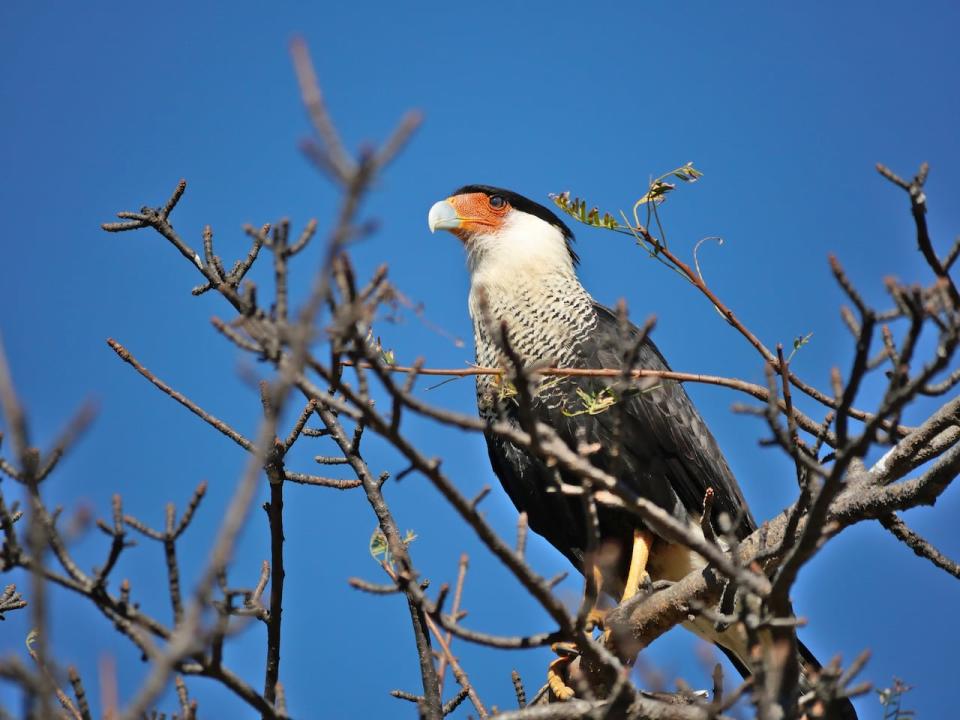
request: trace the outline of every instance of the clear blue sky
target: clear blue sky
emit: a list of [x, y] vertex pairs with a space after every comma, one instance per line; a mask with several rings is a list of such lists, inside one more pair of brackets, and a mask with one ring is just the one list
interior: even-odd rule
[[[0, 328], [39, 442], [49, 441], [85, 396], [100, 400], [101, 417], [43, 491], [51, 501], [108, 516], [111, 493], [122, 492], [127, 510], [156, 525], [168, 500], [182, 506], [198, 481], [208, 478], [211, 490], [182, 552], [189, 579], [200, 565], [244, 459], [240, 451], [124, 367], [103, 341], [115, 336], [149, 367], [214, 413], [251, 431], [259, 401], [238, 376], [244, 360], [211, 330], [207, 319], [228, 309], [213, 296], [190, 297], [197, 273], [150, 233], [109, 237], [97, 228], [117, 210], [162, 203], [181, 176], [191, 183], [174, 223], [194, 243], [209, 222], [227, 259], [246, 251], [240, 225], [291, 217], [298, 226], [314, 215], [328, 228], [335, 195], [296, 150], [307, 129], [286, 50], [294, 33], [308, 39], [332, 111], [351, 148], [383, 137], [407, 108], [425, 112], [423, 129], [365, 206], [382, 227], [355, 254], [363, 275], [381, 262], [432, 323], [469, 342], [461, 349], [408, 314], [402, 322], [377, 327], [402, 362], [424, 354], [434, 366], [460, 366], [472, 358], [462, 250], [450, 236], [430, 236], [424, 219], [430, 204], [466, 182], [498, 183], [540, 200], [566, 188], [610, 209], [628, 207], [652, 176], [691, 160], [707, 174], [668, 202], [665, 215], [674, 249], [686, 257], [701, 236], [722, 235], [724, 247], [703, 246], [700, 264], [712, 285], [768, 345], [814, 331], [794, 369], [824, 387], [832, 363], [847, 367], [852, 346], [836, 312], [842, 298], [830, 279], [825, 255], [835, 251], [871, 301], [882, 298], [882, 276], [925, 281], [905, 198], [872, 170], [878, 160], [905, 174], [930, 160], [930, 224], [941, 251], [960, 229], [960, 110], [957, 3], [601, 3], [375, 3], [359, 1], [306, 10], [306, 4], [245, 2], [136, 8], [130, 3], [49, 4], [5, 2], [0, 10], [0, 204], [6, 229], [0, 261]], [[287, 577], [282, 676], [296, 717], [414, 717], [386, 691], [419, 687], [405, 603], [348, 590], [351, 574], [380, 580], [366, 547], [375, 522], [362, 495], [293, 486], [287, 490]], [[873, 526], [847, 531], [802, 573], [795, 594], [797, 612], [812, 620], [801, 636], [822, 659], [874, 650], [864, 677], [883, 687], [896, 675], [917, 686], [905, 703], [931, 720], [955, 706], [958, 585]], [[761, 379], [759, 359], [694, 291], [616, 236], [579, 229], [583, 282], [604, 303], [626, 298], [635, 317], [658, 314], [657, 341], [676, 369]], [[433, 582], [453, 581], [460, 552], [472, 555], [465, 599], [469, 625], [495, 633], [552, 630], [549, 620], [478, 546], [427, 483], [413, 476], [388, 490], [400, 526], [415, 529], [414, 562]], [[725, 391], [690, 387], [761, 520], [783, 509], [796, 495], [792, 470], [776, 450], [758, 449], [759, 423], [729, 413], [735, 397]], [[61, 660], [77, 663], [97, 696], [96, 661], [106, 653], [116, 659], [125, 698], [143, 677], [137, 654], [87, 605], [57, 591], [53, 597], [53, 642]], [[510, 668], [520, 669], [530, 689], [542, 682], [546, 651], [506, 654], [456, 643], [457, 652], [486, 701], [511, 705]], [[411, 436], [436, 455], [468, 495], [492, 481], [481, 438], [410, 421]], [[143, 607], [166, 614], [160, 547], [145, 543], [128, 554], [115, 578], [129, 577]], [[952, 487], [935, 508], [909, 512], [907, 520], [954, 558], [960, 556], [960, 494]], [[693, 641], [679, 629], [644, 654], [670, 678], [682, 675], [698, 688], [710, 685]], [[267, 551], [265, 519], [257, 512], [241, 546], [231, 583], [252, 585]], [[263, 633], [254, 627], [230, 646], [226, 661], [260, 686]], [[204, 681], [191, 683], [205, 717], [230, 717], [240, 706]], [[472, 383], [461, 380], [425, 394], [441, 406], [472, 411]], [[28, 615], [21, 611], [0, 627], [0, 651], [22, 654]], [[511, 534], [516, 513], [499, 489], [485, 503], [490, 521]], [[99, 533], [80, 540], [76, 551], [88, 568], [105, 558], [106, 541]], [[561, 557], [542, 542], [532, 542], [531, 559], [547, 575], [565, 568]], [[396, 456], [370, 442], [368, 459], [376, 470], [401, 470]], [[303, 288], [317, 259], [312, 254], [293, 278]], [[860, 704], [865, 719], [881, 715], [870, 696]], [[564, 585], [572, 602], [580, 586]]]

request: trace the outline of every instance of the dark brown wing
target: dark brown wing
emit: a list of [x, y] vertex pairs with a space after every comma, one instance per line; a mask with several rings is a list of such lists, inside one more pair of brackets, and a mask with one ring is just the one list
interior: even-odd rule
[[[584, 420], [572, 431], [583, 433], [603, 447], [594, 461], [613, 473], [634, 492], [679, 515], [677, 504], [691, 517], [699, 517], [707, 487], [714, 491], [714, 517], [725, 511], [736, 523], [738, 537], [745, 537], [757, 527], [743, 495], [715, 439], [681, 384], [670, 380], [661, 380], [646, 388], [621, 395], [610, 409], [598, 414], [577, 416]], [[597, 325], [591, 335], [591, 343], [583, 348], [584, 365], [590, 367], [620, 368], [623, 361], [623, 335], [616, 315], [608, 308], [596, 303]], [[669, 370], [669, 366], [652, 341], [646, 339], [639, 349], [638, 368]], [[583, 391], [596, 393], [615, 382], [605, 378], [583, 378], [579, 385]], [[612, 456], [617, 423], [619, 427], [621, 460]], [[637, 340], [640, 330], [629, 324], [626, 341]]]
[[[756, 527], [740, 489], [718, 445], [680, 383], [666, 379], [643, 389], [634, 388], [618, 395], [613, 406], [596, 414], [585, 413], [582, 393], [594, 397], [613, 390], [616, 378], [564, 377], [541, 389], [533, 408], [536, 418], [554, 428], [572, 448], [583, 442], [600, 447], [590, 457], [593, 464], [616, 477], [638, 496], [650, 500], [682, 521], [700, 518], [706, 488], [714, 490], [714, 521], [724, 512], [735, 522], [738, 537], [747, 537]], [[535, 457], [492, 433], [486, 433], [488, 451], [493, 468], [517, 508], [528, 513], [531, 528], [542, 535], [579, 567], [585, 545], [585, 522], [580, 501], [557, 493], [554, 471]], [[623, 344], [618, 319], [607, 307], [595, 304], [597, 323], [580, 349], [580, 367], [620, 369], [623, 361]], [[634, 515], [612, 509], [601, 512], [601, 535], [628, 535], [637, 522]], [[639, 350], [638, 368], [670, 369], [652, 341], [645, 340]], [[626, 341], [640, 337], [638, 328], [629, 325]], [[508, 402], [501, 408], [508, 419], [516, 410]], [[566, 477], [565, 481], [580, 484], [576, 478]]]

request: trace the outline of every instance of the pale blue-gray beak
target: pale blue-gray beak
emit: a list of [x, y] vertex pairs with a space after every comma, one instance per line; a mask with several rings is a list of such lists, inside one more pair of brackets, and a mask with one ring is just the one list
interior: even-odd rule
[[437, 229], [446, 230], [457, 230], [461, 225], [461, 219], [452, 204], [447, 200], [443, 200], [435, 203], [430, 209], [428, 216], [428, 226], [431, 232], [435, 232]]

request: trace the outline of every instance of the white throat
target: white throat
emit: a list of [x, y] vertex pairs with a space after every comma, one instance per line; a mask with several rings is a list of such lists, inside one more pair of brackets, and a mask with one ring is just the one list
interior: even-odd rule
[[547, 286], [555, 292], [559, 286], [567, 286], [571, 291], [585, 293], [576, 277], [572, 260], [563, 233], [554, 226], [530, 214], [514, 211], [505, 220], [498, 232], [474, 236], [467, 242], [468, 262], [471, 278], [469, 309], [475, 324], [480, 320], [481, 295], [485, 296], [488, 304], [494, 306], [522, 306], [542, 298]]
[[509, 275], [519, 272], [573, 273], [573, 263], [563, 233], [556, 227], [533, 215], [512, 210], [496, 233], [474, 235], [467, 244], [469, 270], [474, 278], [479, 275], [485, 279], [495, 275]]

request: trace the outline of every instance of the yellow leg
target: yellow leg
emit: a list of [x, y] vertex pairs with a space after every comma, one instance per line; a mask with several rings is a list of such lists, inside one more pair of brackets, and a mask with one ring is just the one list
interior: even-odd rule
[[641, 530], [635, 530], [630, 563], [628, 574], [621, 599], [621, 604], [636, 595], [647, 571], [646, 570], [650, 555], [650, 550], [654, 541], [653, 535], [647, 531]]
[[[647, 573], [647, 567], [654, 538], [652, 534], [643, 530], [635, 530], [633, 540], [628, 574], [620, 602], [624, 602], [636, 595], [642, 582]], [[551, 691], [558, 700], [565, 701], [574, 697], [575, 691], [567, 683], [565, 677], [567, 667], [576, 655], [565, 646], [556, 643], [551, 647], [561, 655], [550, 663], [548, 667], [547, 680]], [[592, 570], [597, 592], [597, 600], [588, 615], [588, 627], [601, 627], [609, 609], [599, 607], [599, 600], [604, 588], [604, 580], [602, 570], [598, 565], [594, 565]], [[604, 642], [610, 646], [610, 630], [605, 630], [604, 635]]]
[[602, 571], [600, 567], [596, 565], [592, 566], [592, 571], [597, 593], [598, 600], [603, 590], [604, 579]]
[[599, 566], [595, 565], [592, 568], [592, 572], [596, 590], [596, 595], [593, 606], [589, 612], [587, 620], [587, 629], [600, 628], [602, 629], [605, 618], [609, 611], [609, 608], [600, 607], [604, 582], [602, 571]]
[[[631, 552], [631, 558], [627, 576], [620, 602], [622, 604], [637, 594], [640, 586], [647, 574], [647, 567], [654, 538], [651, 533], [641, 530], [635, 530]], [[629, 666], [635, 662], [636, 651], [629, 652], [624, 645], [619, 647], [614, 641], [610, 629], [606, 629], [603, 639], [606, 646], [616, 652]]]

